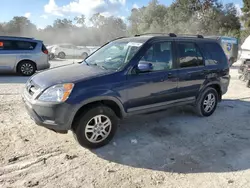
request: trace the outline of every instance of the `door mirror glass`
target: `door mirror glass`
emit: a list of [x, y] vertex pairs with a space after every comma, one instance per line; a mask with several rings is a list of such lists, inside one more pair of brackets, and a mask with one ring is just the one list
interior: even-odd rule
[[153, 66], [152, 63], [145, 61], [140, 61], [137, 67], [138, 72], [149, 72], [153, 70]]

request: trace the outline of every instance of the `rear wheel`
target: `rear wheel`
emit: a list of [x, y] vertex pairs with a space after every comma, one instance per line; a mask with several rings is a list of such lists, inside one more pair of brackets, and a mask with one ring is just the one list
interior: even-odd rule
[[98, 107], [94, 107], [83, 114], [80, 118], [76, 123], [73, 130], [75, 139], [78, 141], [81, 146], [88, 148], [96, 148], [101, 147], [107, 144], [111, 141], [115, 134], [117, 127], [118, 120], [116, 115], [113, 110], [108, 107], [104, 106], [96, 106]]
[[50, 53], [49, 56], [49, 60], [53, 60], [55, 57], [56, 56], [52, 53]]
[[18, 73], [24, 76], [30, 76], [34, 74], [36, 70], [36, 67], [34, 63], [30, 61], [22, 61], [24, 62], [20, 62], [18, 65], [17, 70]]
[[218, 95], [217, 91], [213, 88], [209, 87], [208, 88], [204, 90], [204, 91], [198, 98], [196, 102], [196, 106], [195, 106], [197, 114], [201, 116], [209, 116], [213, 114], [217, 106], [218, 100]]
[[64, 52], [60, 52], [58, 55], [59, 58], [61, 59], [65, 59], [66, 55]]

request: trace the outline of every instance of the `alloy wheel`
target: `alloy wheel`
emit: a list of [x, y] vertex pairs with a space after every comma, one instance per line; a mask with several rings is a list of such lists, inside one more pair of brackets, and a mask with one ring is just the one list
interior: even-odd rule
[[99, 115], [95, 116], [88, 122], [86, 127], [85, 130], [85, 135], [88, 141], [92, 142], [93, 143], [97, 143], [101, 142], [106, 139], [109, 135], [111, 131], [112, 125], [111, 121], [107, 116], [103, 115]]
[[207, 113], [211, 112], [214, 108], [216, 103], [216, 98], [214, 94], [213, 93], [209, 93], [205, 98], [203, 104], [203, 108], [206, 113]]
[[32, 74], [34, 70], [33, 66], [29, 63], [25, 63], [21, 65], [21, 72], [25, 75], [31, 75]]

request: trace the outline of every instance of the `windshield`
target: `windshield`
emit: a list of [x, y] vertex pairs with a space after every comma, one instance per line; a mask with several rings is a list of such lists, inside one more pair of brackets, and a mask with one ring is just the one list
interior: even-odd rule
[[85, 62], [89, 65], [97, 66], [110, 70], [118, 70], [124, 67], [132, 58], [138, 50], [142, 44], [143, 43], [133, 42], [111, 42], [100, 49], [86, 59]]

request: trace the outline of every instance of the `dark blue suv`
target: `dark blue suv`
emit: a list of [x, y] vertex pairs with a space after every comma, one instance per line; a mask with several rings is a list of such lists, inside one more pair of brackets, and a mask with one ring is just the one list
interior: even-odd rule
[[145, 35], [139, 35], [129, 38], [120, 38], [107, 43], [94, 53], [78, 64], [51, 69], [37, 74], [30, 78], [27, 83], [23, 95], [23, 99], [26, 105], [27, 110], [31, 117], [37, 124], [60, 133], [67, 133], [69, 129], [73, 131], [78, 142], [83, 146], [89, 148], [95, 148], [100, 147], [108, 143], [113, 137], [116, 131], [118, 120], [131, 115], [151, 112], [179, 105], [193, 105], [198, 114], [202, 116], [210, 116], [215, 110], [218, 102], [221, 101], [222, 95], [226, 93], [230, 81], [229, 68], [229, 63], [221, 47], [216, 40], [203, 38], [201, 35], [195, 36], [177, 36], [174, 34], [163, 35], [165, 34], [149, 34]]

